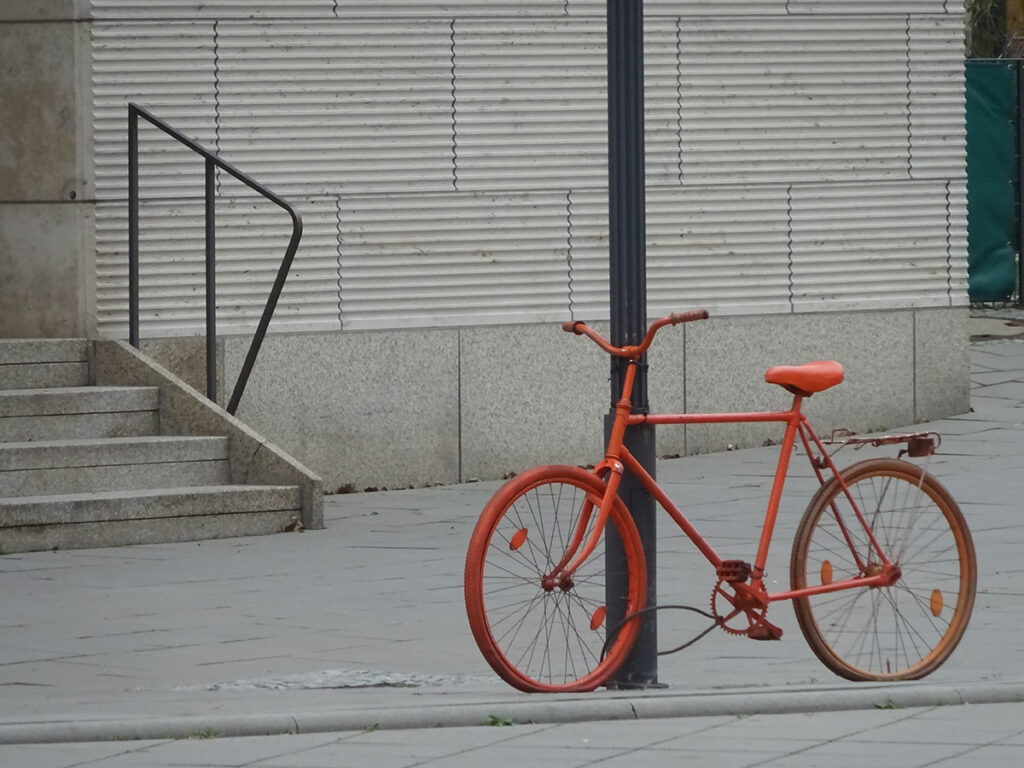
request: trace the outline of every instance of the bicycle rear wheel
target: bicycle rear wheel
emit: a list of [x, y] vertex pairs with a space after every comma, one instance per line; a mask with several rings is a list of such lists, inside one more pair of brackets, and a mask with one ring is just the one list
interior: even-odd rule
[[[490, 666], [509, 684], [526, 692], [588, 691], [600, 685], [621, 665], [635, 640], [641, 619], [630, 620], [612, 639], [605, 655], [601, 655], [606, 636], [605, 552], [606, 530], [592, 555], [580, 565], [569, 581], [549, 578], [555, 567], [574, 558], [582, 544], [566, 559], [571, 543], [581, 532], [585, 543], [595, 524], [606, 483], [578, 467], [544, 466], [530, 470], [505, 484], [485, 507], [470, 541], [465, 570], [465, 597], [469, 623], [477, 643]], [[608, 518], [623, 543], [628, 571], [628, 593], [624, 616], [642, 609], [646, 594], [646, 574], [640, 537], [624, 504], [617, 498]], [[592, 509], [588, 519], [584, 513], [587, 506]]]
[[[888, 560], [900, 567], [901, 576], [892, 586], [843, 590], [793, 600], [796, 616], [807, 643], [820, 660], [835, 673], [850, 680], [886, 681], [922, 678], [937, 669], [951, 654], [966, 629], [974, 601], [976, 585], [976, 558], [971, 536], [957, 504], [942, 485], [916, 465], [897, 459], [876, 459], [856, 463], [840, 474]], [[837, 582], [872, 572], [881, 563], [837, 478], [822, 487], [811, 502], [798, 529], [791, 558], [792, 589]]]

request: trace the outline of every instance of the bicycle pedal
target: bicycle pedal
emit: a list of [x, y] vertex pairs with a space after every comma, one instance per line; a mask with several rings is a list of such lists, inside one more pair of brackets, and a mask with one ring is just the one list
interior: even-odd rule
[[751, 626], [747, 635], [750, 639], [761, 641], [781, 640], [783, 632], [781, 628], [768, 624]]
[[739, 583], [746, 582], [750, 575], [751, 567], [749, 563], [741, 560], [725, 560], [717, 567], [717, 574], [718, 578], [729, 583]]

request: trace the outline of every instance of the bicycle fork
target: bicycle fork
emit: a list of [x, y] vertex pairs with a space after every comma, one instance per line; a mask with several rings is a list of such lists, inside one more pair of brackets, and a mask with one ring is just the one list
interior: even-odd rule
[[561, 560], [547, 576], [542, 579], [542, 587], [550, 592], [557, 586], [566, 591], [572, 587], [572, 577], [576, 570], [595, 550], [606, 525], [612, 506], [615, 502], [625, 468], [617, 455], [623, 448], [623, 441], [629, 417], [632, 411], [631, 394], [636, 374], [637, 360], [630, 360], [624, 377], [621, 395], [615, 406], [615, 416], [604, 459], [593, 471], [597, 475], [607, 474], [606, 486], [598, 512], [598, 517], [590, 534], [578, 555], [576, 553], [582, 541], [593, 510], [593, 502], [588, 498], [585, 503], [581, 518], [567, 551]]
[[[572, 586], [572, 577], [576, 570], [595, 550], [606, 525], [611, 507], [617, 495], [618, 487], [621, 481], [623, 470], [621, 463], [614, 461], [615, 466], [609, 474], [606, 488], [598, 510], [598, 516], [582, 550], [577, 553], [585, 535], [595, 504], [589, 497], [585, 502], [572, 539], [562, 558], [546, 576], [542, 578], [542, 587], [549, 592], [558, 587], [567, 592]], [[596, 469], [601, 471], [606, 462]]]

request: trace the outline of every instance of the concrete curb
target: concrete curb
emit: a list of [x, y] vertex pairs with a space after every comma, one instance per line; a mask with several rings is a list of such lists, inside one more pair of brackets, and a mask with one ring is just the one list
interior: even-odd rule
[[780, 689], [722, 692], [655, 693], [622, 695], [538, 696], [514, 700], [353, 710], [336, 710], [288, 714], [219, 715], [9, 723], [0, 724], [0, 744], [19, 744], [191, 738], [199, 736], [236, 737], [346, 731], [481, 726], [493, 718], [517, 724], [719, 716], [921, 707], [973, 704], [1014, 703], [1024, 701], [1024, 682], [936, 685], [908, 683], [837, 688]]

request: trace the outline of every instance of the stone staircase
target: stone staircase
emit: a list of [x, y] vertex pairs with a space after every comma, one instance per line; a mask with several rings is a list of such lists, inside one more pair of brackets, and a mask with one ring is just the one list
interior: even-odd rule
[[0, 552], [99, 547], [266, 534], [303, 527], [322, 528], [322, 490], [319, 479], [169, 373], [119, 341], [53, 340], [0, 340]]

